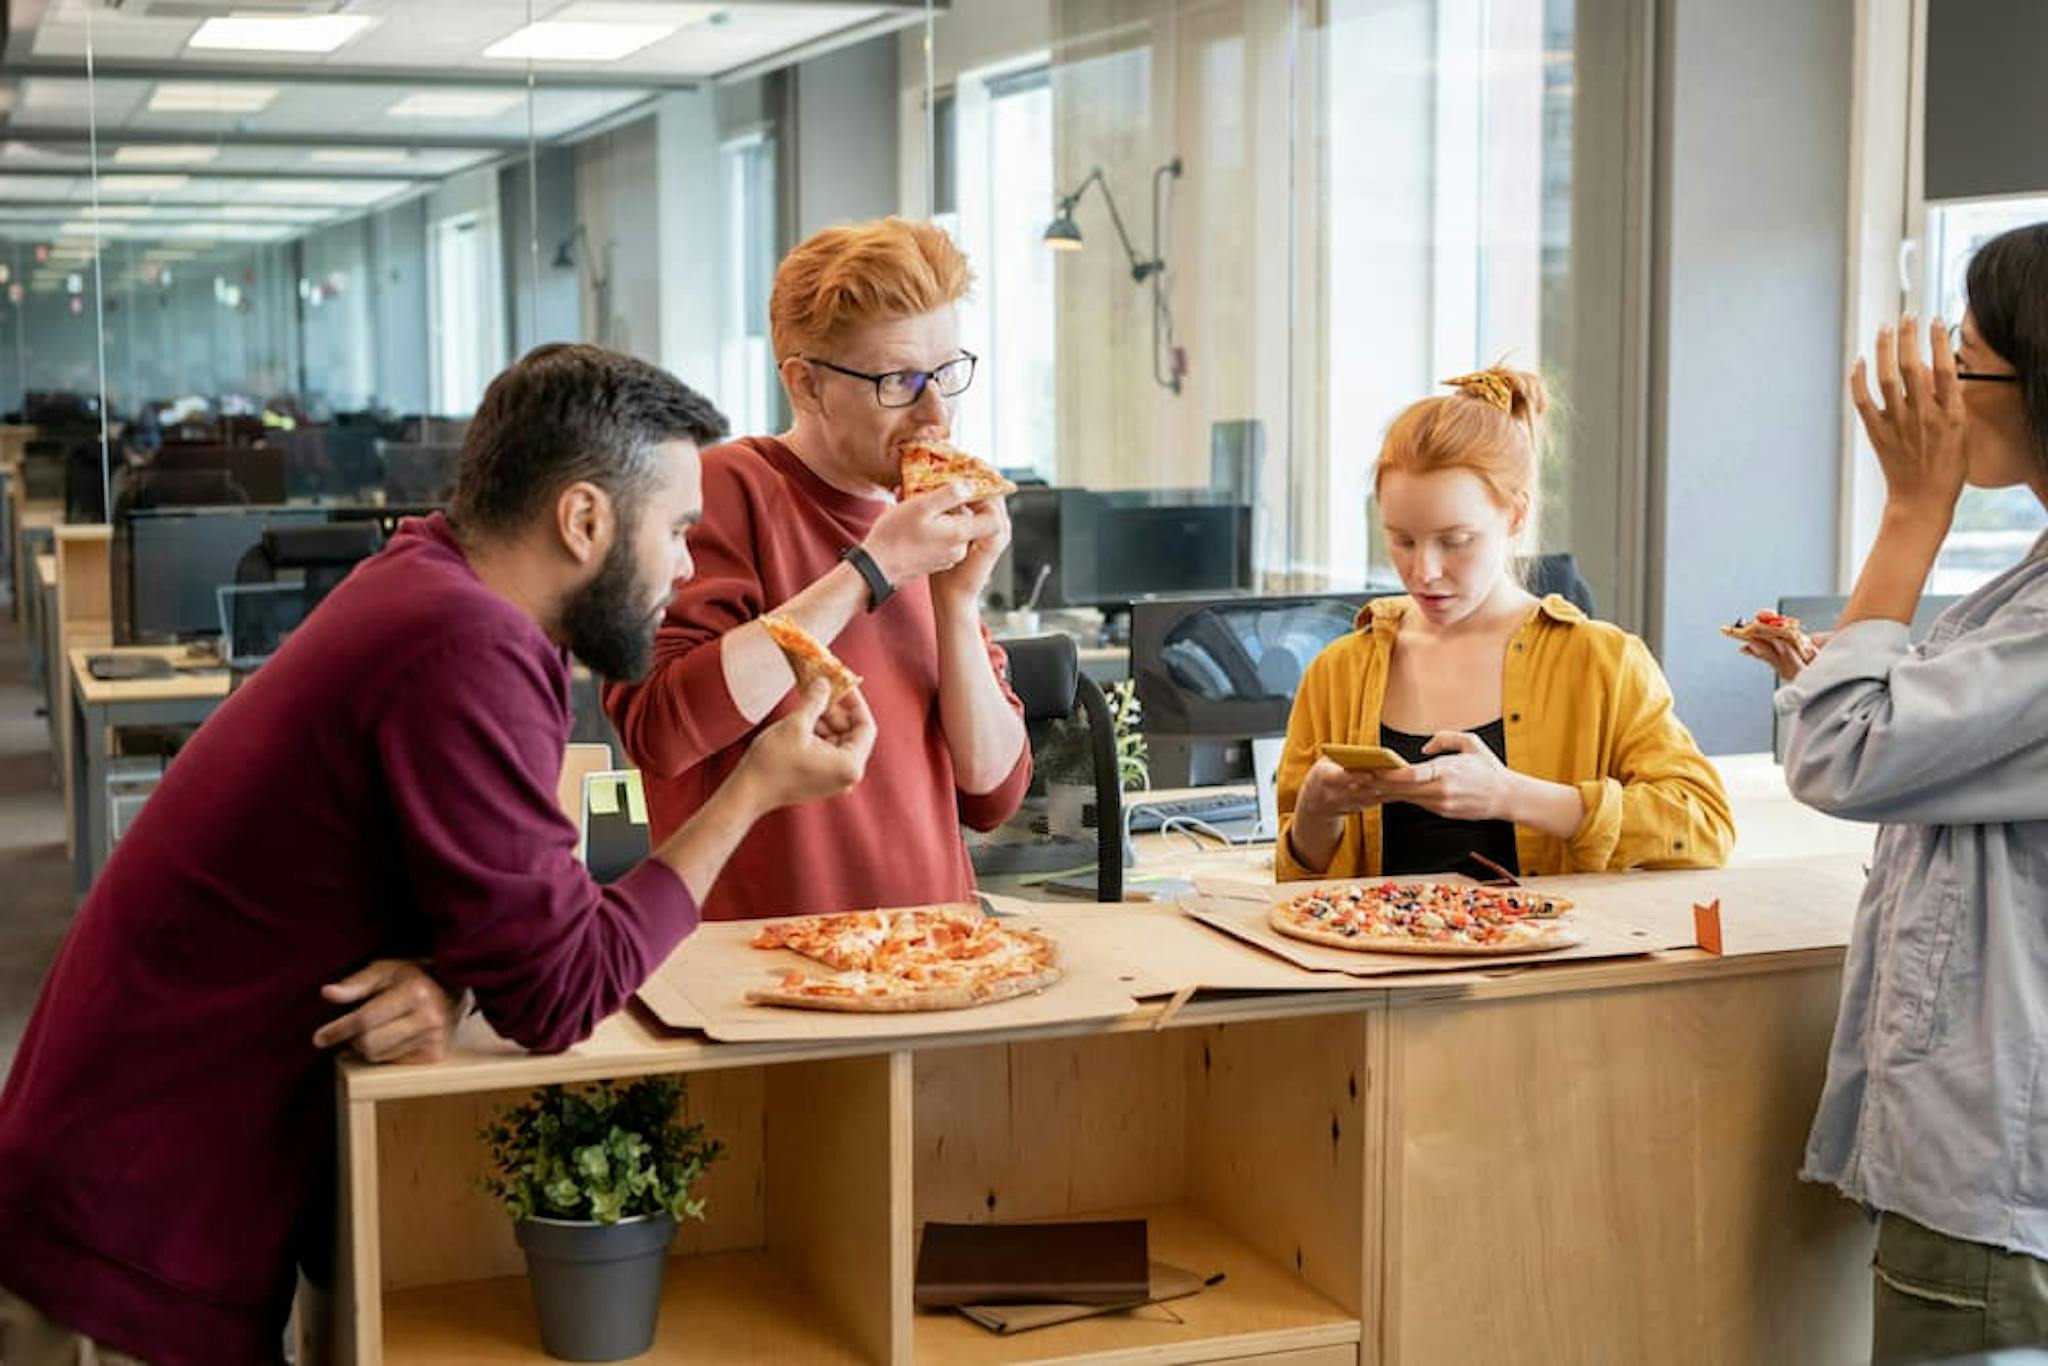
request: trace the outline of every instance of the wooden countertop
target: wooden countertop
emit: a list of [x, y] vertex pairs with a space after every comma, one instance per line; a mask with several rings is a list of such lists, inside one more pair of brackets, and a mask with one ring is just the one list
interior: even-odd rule
[[534, 1055], [497, 1036], [481, 1018], [473, 1015], [458, 1032], [453, 1056], [439, 1064], [370, 1066], [348, 1058], [341, 1061], [344, 1091], [351, 1101], [381, 1101], [623, 1077], [658, 1072], [683, 1072], [1004, 1042], [1147, 1032], [1165, 1028], [1236, 1023], [1373, 1010], [1414, 1008], [1645, 987], [1697, 978], [1746, 976], [1826, 967], [1839, 963], [1845, 950], [1834, 947], [1723, 957], [1689, 949], [1610, 959], [1502, 970], [1442, 973], [1423, 980], [1363, 979], [1359, 989], [1226, 994], [1184, 1002], [1147, 1001], [1122, 1018], [922, 1038], [917, 1036], [741, 1044], [716, 1043], [696, 1034], [668, 1031], [636, 1002], [602, 1023], [586, 1042], [558, 1055]]
[[[1149, 1000], [1121, 1018], [928, 1037], [727, 1044], [668, 1029], [636, 1002], [599, 1026], [588, 1041], [560, 1055], [534, 1056], [495, 1035], [478, 1016], [466, 1022], [450, 1060], [425, 1066], [370, 1066], [343, 1061], [344, 1087], [351, 1100], [382, 1100], [624, 1076], [657, 1071], [685, 1071], [1032, 1039], [1140, 1032], [1178, 1025], [1216, 1024], [1374, 1009], [1396, 1010], [1651, 986], [1693, 978], [1805, 970], [1840, 963], [1847, 937], [1846, 913], [1816, 926], [1806, 906], [1786, 906], [1782, 918], [1750, 909], [1746, 923], [1750, 951], [1718, 956], [1691, 948], [1596, 960], [1363, 980], [1355, 989], [1200, 994], [1184, 1002]], [[1800, 867], [1846, 888], [1855, 885], [1872, 829], [1815, 813], [1793, 802], [1768, 754], [1717, 758], [1742, 833], [1727, 875], [1732, 883], [1752, 889], [1775, 884], [1770, 866]], [[1198, 851], [1154, 838], [1144, 842], [1144, 872], [1259, 882], [1270, 878], [1270, 848]], [[1179, 914], [1170, 906], [1101, 908], [1101, 914]], [[1787, 848], [1803, 851], [1799, 859], [1773, 858]], [[1087, 913], [1083, 905], [1068, 902], [1064, 914]]]

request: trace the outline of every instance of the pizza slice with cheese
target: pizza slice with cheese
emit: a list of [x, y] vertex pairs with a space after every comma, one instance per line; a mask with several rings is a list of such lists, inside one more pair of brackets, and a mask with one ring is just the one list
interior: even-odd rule
[[903, 498], [914, 497], [957, 482], [966, 485], [975, 499], [1003, 496], [1016, 491], [1016, 485], [986, 463], [941, 440], [925, 440], [907, 443], [899, 447], [901, 490]]
[[807, 687], [813, 679], [823, 677], [830, 686], [832, 702], [858, 689], [864, 680], [793, 619], [778, 613], [770, 613], [761, 618], [762, 625], [784, 654], [796, 674], [799, 688]]
[[1722, 634], [1745, 643], [1761, 639], [1776, 639], [1785, 642], [1803, 655], [1811, 644], [1803, 631], [1799, 619], [1768, 611], [1758, 611], [1747, 622], [1740, 618], [1733, 624], [1720, 627]]

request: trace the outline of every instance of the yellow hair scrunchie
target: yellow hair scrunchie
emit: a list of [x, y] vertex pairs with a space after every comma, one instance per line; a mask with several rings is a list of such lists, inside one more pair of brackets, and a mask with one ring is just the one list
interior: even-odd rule
[[1513, 387], [1498, 371], [1487, 370], [1450, 378], [1439, 382], [1443, 385], [1456, 388], [1466, 395], [1484, 400], [1505, 413], [1512, 413], [1514, 397]]

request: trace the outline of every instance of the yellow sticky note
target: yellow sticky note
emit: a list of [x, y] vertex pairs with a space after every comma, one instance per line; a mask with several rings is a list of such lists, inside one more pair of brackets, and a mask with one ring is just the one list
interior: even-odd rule
[[589, 805], [591, 813], [595, 815], [615, 815], [619, 809], [618, 785], [613, 780], [600, 778], [589, 783]]
[[647, 825], [649, 821], [641, 775], [637, 769], [627, 772], [624, 784], [628, 815], [631, 822], [638, 825]]

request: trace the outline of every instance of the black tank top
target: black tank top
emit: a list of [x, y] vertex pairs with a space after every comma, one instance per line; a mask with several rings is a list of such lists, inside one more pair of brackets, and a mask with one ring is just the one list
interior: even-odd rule
[[[1496, 880], [1499, 874], [1468, 857], [1476, 852], [1519, 877], [1514, 825], [1506, 820], [1473, 821], [1446, 817], [1409, 803], [1397, 802], [1382, 807], [1382, 867], [1385, 874], [1461, 873], [1481, 881]], [[1429, 762], [1421, 750], [1431, 737], [1395, 730], [1382, 724], [1380, 743], [1398, 753], [1412, 765]], [[1507, 763], [1503, 722], [1497, 719], [1473, 732], [1503, 763]]]

